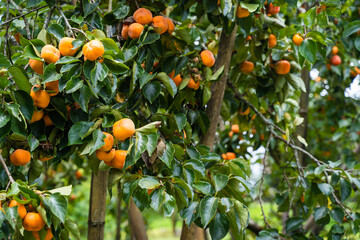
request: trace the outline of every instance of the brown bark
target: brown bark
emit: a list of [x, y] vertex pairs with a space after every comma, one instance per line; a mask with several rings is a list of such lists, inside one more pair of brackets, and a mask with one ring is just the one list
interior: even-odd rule
[[[218, 52], [214, 68], [214, 73], [224, 65], [224, 72], [220, 80], [212, 84], [211, 91], [211, 97], [208, 103], [206, 111], [210, 121], [210, 125], [207, 132], [202, 136], [200, 140], [200, 144], [204, 144], [208, 146], [212, 149], [214, 144], [215, 135], [220, 118], [220, 112], [223, 100], [224, 93], [228, 76], [230, 61], [235, 38], [236, 34], [237, 26], [236, 24], [234, 28], [230, 35], [227, 35], [225, 29], [223, 29], [221, 34]], [[192, 240], [196, 239], [197, 231], [202, 231], [202, 229], [198, 228], [193, 222], [188, 228], [184, 222], [183, 224], [181, 236], [181, 240]]]
[[133, 200], [131, 198], [128, 211], [130, 228], [131, 236], [131, 240], [147, 240], [148, 238], [146, 234], [145, 224], [141, 213], [140, 211], [135, 204]]
[[121, 238], [121, 226], [122, 216], [122, 212], [121, 208], [122, 200], [120, 197], [117, 197], [116, 215], [116, 229], [115, 240], [120, 240]]
[[97, 175], [92, 173], [91, 183], [90, 198], [90, 202], [88, 222], [88, 240], [104, 240], [105, 211], [106, 213], [106, 196], [108, 180], [108, 171], [99, 171]]
[[208, 103], [206, 111], [210, 121], [210, 125], [208, 130], [201, 138], [200, 143], [208, 146], [212, 149], [214, 144], [215, 134], [219, 123], [220, 117], [220, 112], [222, 104], [228, 76], [230, 61], [237, 29], [237, 25], [235, 25], [234, 29], [230, 35], [227, 35], [225, 29], [223, 29], [221, 34], [218, 52], [214, 68], [214, 73], [223, 66], [225, 65], [224, 72], [220, 80], [211, 85], [211, 97]]

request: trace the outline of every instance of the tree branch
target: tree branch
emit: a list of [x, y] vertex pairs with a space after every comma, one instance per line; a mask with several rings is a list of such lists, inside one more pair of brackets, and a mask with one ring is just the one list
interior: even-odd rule
[[[44, 6], [34, 9], [31, 10], [27, 12], [20, 15], [14, 17], [10, 19], [8, 19], [0, 24], [0, 27], [9, 23], [16, 19], [18, 19], [27, 15], [33, 12], [39, 11], [41, 9], [46, 7], [48, 6]], [[8, 8], [7, 11], [9, 10]]]
[[0, 155], [0, 161], [5, 171], [8, 176], [11, 183], [14, 183], [15, 182], [9, 170], [8, 169], [6, 164], [1, 154]]
[[71, 26], [69, 22], [64, 14], [61, 9], [57, 6], [56, 5], [56, 9], [57, 9], [64, 20], [67, 27], [70, 32], [70, 34], [71, 34], [74, 39], [75, 37], [75, 36]]

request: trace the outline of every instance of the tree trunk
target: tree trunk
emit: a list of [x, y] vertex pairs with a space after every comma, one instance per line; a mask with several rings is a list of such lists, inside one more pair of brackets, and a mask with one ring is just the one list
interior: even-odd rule
[[103, 240], [104, 238], [105, 213], [106, 211], [106, 198], [108, 179], [108, 171], [101, 171], [99, 170], [97, 175], [92, 173], [91, 183], [90, 198], [90, 202], [88, 222], [88, 240]]
[[233, 47], [237, 28], [236, 24], [234, 28], [230, 35], [227, 35], [225, 29], [223, 29], [221, 35], [219, 45], [218, 53], [215, 64], [214, 69], [214, 73], [223, 66], [225, 65], [224, 69], [224, 73], [219, 81], [215, 82], [211, 87], [211, 97], [208, 103], [206, 111], [210, 121], [210, 125], [207, 132], [201, 137], [200, 143], [208, 146], [212, 149], [214, 144], [215, 134], [219, 123], [220, 117], [220, 112], [222, 104], [227, 81], [228, 77], [229, 68]]
[[122, 212], [121, 208], [122, 200], [120, 197], [117, 197], [116, 215], [116, 229], [115, 240], [120, 240], [121, 238], [121, 226], [122, 216]]
[[[211, 89], [211, 97], [208, 103], [206, 112], [209, 118], [210, 124], [207, 132], [202, 136], [200, 140], [200, 144], [204, 144], [208, 146], [212, 149], [214, 144], [215, 135], [220, 118], [220, 112], [223, 100], [224, 93], [228, 76], [230, 62], [237, 28], [236, 24], [234, 28], [230, 35], [227, 35], [225, 29], [223, 29], [221, 35], [219, 45], [218, 53], [215, 64], [214, 69], [214, 73], [223, 66], [225, 65], [224, 69], [224, 73], [219, 81], [212, 84]], [[202, 231], [202, 229], [198, 228], [193, 222], [188, 228], [184, 221], [182, 229], [181, 240], [192, 240], [196, 239], [197, 231]]]
[[[308, 113], [309, 94], [310, 90], [310, 75], [308, 70], [307, 69], [303, 69], [301, 73], [301, 76], [305, 84], [306, 88], [306, 93], [302, 92], [301, 93], [299, 106], [300, 104], [300, 107], [299, 114], [304, 120], [303, 124], [297, 126], [296, 132], [296, 136], [300, 136], [306, 139], [307, 133]], [[299, 158], [302, 165], [304, 165], [304, 157], [302, 153], [303, 152], [298, 152]], [[304, 147], [302, 143], [300, 143], [296, 138], [296, 144], [301, 147]]]
[[131, 236], [131, 240], [146, 240], [148, 239], [146, 233], [145, 224], [140, 211], [135, 204], [133, 200], [134, 199], [131, 199], [128, 211], [130, 228]]

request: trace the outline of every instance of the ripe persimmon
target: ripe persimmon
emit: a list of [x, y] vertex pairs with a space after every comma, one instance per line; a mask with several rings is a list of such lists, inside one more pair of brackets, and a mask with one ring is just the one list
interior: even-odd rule
[[179, 86], [182, 81], [182, 79], [179, 73], [178, 75], [174, 77], [175, 71], [174, 69], [169, 75], [169, 77], [173, 80], [177, 87], [178, 86]]
[[271, 48], [275, 47], [277, 44], [277, 39], [275, 35], [274, 34], [270, 34], [269, 36], [268, 43], [268, 47]]
[[51, 63], [56, 63], [60, 58], [60, 51], [58, 49], [51, 45], [46, 45], [42, 48], [41, 53], [41, 58], [43, 58], [44, 59], [46, 63], [50, 64]]
[[80, 170], [76, 170], [75, 173], [75, 177], [77, 180], [81, 179], [83, 175], [81, 171]]
[[115, 157], [110, 161], [108, 165], [114, 168], [121, 169], [122, 169], [125, 163], [126, 155], [127, 155], [127, 151], [125, 150], [116, 150], [115, 153]]
[[35, 92], [33, 91], [34, 87], [41, 87], [38, 85], [34, 85], [31, 90], [30, 95], [32, 98], [35, 106], [39, 107], [40, 108], [45, 108], [49, 105], [50, 101], [50, 94], [45, 91], [41, 89], [39, 89]]
[[330, 59], [330, 63], [335, 66], [340, 65], [342, 61], [341, 60], [340, 56], [338, 55], [333, 55]]
[[237, 158], [236, 157], [235, 153], [231, 152], [227, 152], [226, 155], [226, 160], [229, 160]]
[[132, 23], [129, 27], [128, 32], [128, 36], [133, 39], [135, 39], [139, 38], [144, 28], [144, 26], [138, 23]]
[[114, 138], [110, 133], [104, 132], [102, 133], [106, 136], [105, 137], [103, 140], [105, 143], [102, 147], [97, 150], [104, 151], [110, 151], [112, 149], [114, 142]]
[[250, 61], [245, 61], [241, 63], [240, 68], [241, 72], [245, 74], [250, 74], [254, 69], [254, 63]]
[[338, 52], [338, 47], [337, 46], [333, 46], [331, 54], [334, 55], [336, 55]]
[[42, 119], [44, 115], [44, 114], [43, 110], [39, 110], [41, 111], [34, 110], [30, 123], [36, 122]]
[[196, 81], [192, 78], [191, 78], [187, 86], [187, 87], [191, 88], [195, 90], [198, 90], [200, 86], [200, 81], [194, 82]]
[[167, 17], [165, 18], [168, 24], [168, 28], [167, 32], [170, 34], [172, 34], [175, 28], [175, 26], [173, 22], [170, 18]]
[[232, 138], [234, 133], [233, 131], [230, 131], [228, 135], [231, 139]]
[[285, 60], [281, 60], [277, 62], [276, 62], [275, 66], [275, 70], [277, 74], [282, 75], [288, 74], [290, 70], [291, 66], [289, 62], [290, 61]]
[[121, 33], [121, 35], [126, 41], [128, 38], [129, 25], [123, 25]]
[[61, 39], [59, 43], [59, 50], [61, 55], [64, 56], [74, 56], [78, 49], [79, 48], [73, 49], [72, 48], [74, 47], [72, 43], [75, 39], [73, 38], [67, 37], [65, 37]]
[[303, 38], [300, 34], [296, 33], [296, 35], [295, 33], [292, 39], [295, 45], [300, 46], [304, 39]]
[[208, 67], [212, 67], [215, 63], [215, 59], [213, 53], [211, 51], [207, 50], [203, 50], [200, 54], [201, 59], [204, 65]]
[[52, 121], [48, 115], [44, 115], [43, 119], [46, 127], [48, 127], [53, 126], [53, 122]]
[[[51, 228], [48, 228], [47, 231], [46, 235], [44, 240], [49, 240], [53, 239], [53, 235], [51, 231]], [[37, 240], [41, 240], [40, 239], [39, 235], [37, 231], [33, 231], [32, 233], [34, 238]]]
[[59, 92], [59, 80], [55, 80], [57, 81], [48, 82], [44, 84], [46, 85], [45, 90], [46, 90], [50, 91], [49, 95], [52, 96], [56, 96]]
[[249, 16], [250, 14], [251, 13], [247, 10], [249, 9], [243, 8], [240, 6], [239, 5], [236, 12], [236, 16], [239, 18], [244, 18]]
[[226, 153], [224, 153], [220, 155], [222, 156], [221, 157], [225, 160], [227, 160], [227, 158]]
[[23, 204], [19, 204], [16, 200], [11, 200], [9, 204], [9, 207], [13, 207], [18, 206], [18, 213], [22, 220], [23, 219], [24, 219], [27, 213], [27, 211], [24, 205]]
[[153, 19], [153, 17], [152, 12], [147, 9], [143, 8], [139, 8], [134, 12], [133, 17], [136, 22], [143, 25], [149, 24], [151, 23]]
[[10, 161], [11, 161], [13, 165], [18, 166], [23, 166], [27, 164], [31, 159], [31, 155], [29, 151], [21, 149], [16, 149], [10, 156]]
[[23, 220], [23, 226], [25, 230], [30, 231], [39, 231], [45, 226], [45, 222], [44, 221], [39, 213], [31, 212], [28, 212]]
[[115, 138], [121, 141], [122, 141], [132, 136], [135, 132], [135, 127], [134, 123], [131, 119], [127, 118], [124, 118], [114, 123], [113, 128], [113, 134]]
[[165, 33], [168, 29], [168, 23], [166, 19], [164, 18], [166, 17], [161, 16], [157, 16], [152, 19], [153, 26], [155, 27], [155, 31], [160, 34], [161, 34]]
[[237, 124], [233, 124], [231, 127], [231, 131], [234, 133], [239, 133], [239, 125]]
[[114, 148], [112, 149], [111, 150], [107, 152], [108, 151], [104, 151], [96, 150], [96, 157], [100, 160], [106, 162], [108, 162], [114, 159], [115, 155], [115, 150]]
[[44, 69], [43, 65], [44, 63], [42, 61], [34, 59], [29, 59], [29, 65], [33, 71], [39, 74], [43, 74], [43, 69]]
[[84, 56], [87, 60], [91, 61], [95, 61], [96, 60], [104, 54], [105, 50], [103, 44], [98, 40], [92, 40], [90, 41], [84, 45], [82, 49]]

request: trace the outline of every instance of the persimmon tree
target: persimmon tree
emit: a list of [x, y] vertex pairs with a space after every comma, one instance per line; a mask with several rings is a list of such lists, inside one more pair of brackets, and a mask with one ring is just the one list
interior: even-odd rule
[[[230, 232], [233, 239], [249, 239], [251, 235], [261, 239], [297, 238], [312, 239], [318, 235], [334, 239], [357, 234], [360, 226], [355, 202], [360, 183], [357, 177], [357, 100], [344, 97], [344, 90], [359, 72], [356, 60], [360, 48], [357, 33], [360, 29], [357, 2], [335, 0], [329, 1], [237, 1], [233, 0], [207, 1], [71, 1], [23, 1], [10, 0], [1, 3], [1, 49], [4, 54], [0, 58], [0, 92], [2, 101], [0, 110], [1, 168], [2, 237], [12, 237], [16, 239], [79, 239], [80, 235], [75, 223], [66, 216], [71, 185], [53, 189], [46, 181], [45, 168], [72, 161], [92, 177], [90, 196], [88, 239], [103, 239], [107, 196], [113, 196], [113, 186], [118, 187], [115, 195], [129, 205], [130, 225], [143, 224], [139, 211], [150, 208], [167, 217], [178, 214], [184, 221], [180, 239], [194, 239], [198, 229], [208, 229], [212, 239], [222, 239]], [[249, 147], [264, 150], [263, 158], [257, 160], [263, 165], [262, 177], [256, 182], [251, 181], [250, 161], [252, 157]], [[259, 203], [265, 223], [252, 221], [247, 207], [255, 200]], [[264, 202], [276, 202], [278, 215], [269, 217], [263, 209]], [[314, 68], [319, 69], [320, 77], [328, 80], [310, 83], [309, 71]], [[132, 229], [132, 234], [139, 239], [147, 238], [141, 227]], [[76, 178], [81, 179], [82, 172], [77, 172]], [[274, 225], [278, 217], [282, 224]]]

